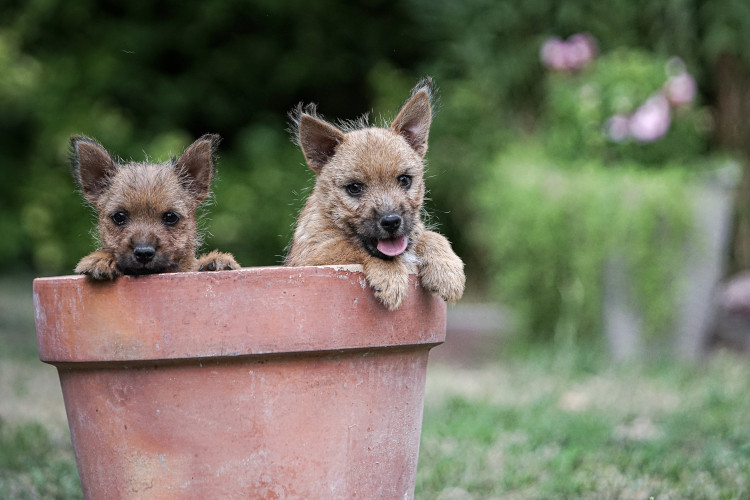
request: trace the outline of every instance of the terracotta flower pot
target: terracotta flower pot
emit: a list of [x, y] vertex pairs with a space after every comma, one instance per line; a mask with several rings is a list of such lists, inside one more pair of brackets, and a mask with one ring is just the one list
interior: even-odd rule
[[58, 367], [83, 492], [87, 498], [281, 498], [291, 499], [374, 498], [400, 499], [413, 497], [422, 417], [426, 364], [429, 350], [445, 340], [445, 303], [415, 284], [401, 309], [391, 313], [376, 302], [357, 265], [348, 267], [254, 268], [218, 273], [187, 273], [118, 278], [114, 283], [93, 284], [81, 277], [40, 278], [33, 282], [39, 359]]

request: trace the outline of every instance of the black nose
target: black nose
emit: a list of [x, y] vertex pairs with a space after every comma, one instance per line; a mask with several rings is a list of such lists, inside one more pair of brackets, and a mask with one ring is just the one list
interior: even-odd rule
[[392, 233], [398, 230], [402, 222], [401, 216], [394, 214], [390, 214], [383, 216], [380, 220], [380, 224], [382, 228], [391, 233]]
[[133, 254], [136, 260], [137, 261], [142, 264], [145, 264], [151, 261], [155, 255], [155, 251], [154, 247], [146, 245], [138, 245], [133, 249]]

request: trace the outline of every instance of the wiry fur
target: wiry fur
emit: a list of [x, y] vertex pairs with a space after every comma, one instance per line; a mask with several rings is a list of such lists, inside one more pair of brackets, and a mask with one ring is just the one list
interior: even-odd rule
[[215, 157], [219, 136], [206, 134], [186, 149], [180, 157], [164, 163], [124, 162], [114, 157], [95, 140], [81, 136], [71, 136], [70, 161], [73, 175], [86, 201], [97, 211], [99, 236], [102, 247], [82, 259], [74, 270], [97, 280], [111, 280], [122, 274], [137, 275], [179, 271], [236, 269], [240, 267], [231, 254], [215, 251], [196, 259], [195, 250], [199, 243], [196, 216], [196, 210], [209, 195], [211, 182], [215, 175]]
[[[423, 170], [434, 101], [434, 90], [431, 79], [427, 78], [418, 84], [389, 127], [368, 127], [366, 118], [334, 125], [322, 119], [314, 105], [298, 105], [290, 114], [290, 130], [304, 153], [307, 164], [317, 175], [315, 186], [299, 216], [292, 243], [284, 264], [290, 266], [345, 264], [362, 264], [364, 272], [378, 299], [389, 309], [398, 308], [408, 293], [408, 273], [417, 271], [423, 286], [452, 303], [461, 297], [465, 283], [462, 261], [453, 252], [446, 238], [425, 228], [421, 215], [425, 192]], [[384, 242], [399, 242], [397, 253], [390, 252]]]

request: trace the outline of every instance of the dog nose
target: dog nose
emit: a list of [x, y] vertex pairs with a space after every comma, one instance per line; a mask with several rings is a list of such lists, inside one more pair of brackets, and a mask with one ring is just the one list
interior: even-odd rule
[[151, 261], [155, 255], [155, 251], [154, 247], [147, 245], [138, 245], [133, 249], [133, 254], [136, 260], [137, 261], [142, 264], [145, 264]]
[[402, 222], [401, 216], [394, 214], [390, 214], [383, 216], [380, 220], [380, 224], [382, 228], [391, 233], [392, 233], [398, 230]]

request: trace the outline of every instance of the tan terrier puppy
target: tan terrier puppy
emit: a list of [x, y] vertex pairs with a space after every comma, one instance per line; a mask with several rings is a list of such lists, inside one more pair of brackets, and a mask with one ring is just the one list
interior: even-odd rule
[[231, 254], [214, 251], [195, 259], [195, 250], [199, 242], [195, 212], [208, 195], [215, 172], [214, 155], [219, 139], [217, 135], [205, 135], [188, 147], [179, 158], [159, 164], [129, 162], [122, 164], [112, 156], [98, 143], [90, 138], [79, 136], [71, 136], [71, 165], [74, 177], [81, 189], [84, 197], [98, 212], [98, 229], [102, 247], [82, 259], [75, 268], [76, 273], [84, 274], [96, 280], [112, 280], [121, 275], [138, 275], [169, 272], [229, 270], [240, 268]]
[[313, 191], [299, 216], [291, 247], [284, 265], [291, 266], [361, 264], [365, 275], [378, 300], [391, 310], [398, 308], [408, 293], [408, 274], [416, 271], [423, 286], [452, 304], [462, 296], [465, 284], [464, 266], [444, 236], [426, 229], [420, 217], [425, 193], [423, 177], [424, 161], [432, 115], [433, 84], [430, 78], [422, 80], [413, 90], [411, 97], [403, 106], [389, 128], [368, 127], [365, 118], [335, 126], [317, 117], [315, 105], [299, 106], [290, 114], [293, 130], [309, 167], [318, 175]]

